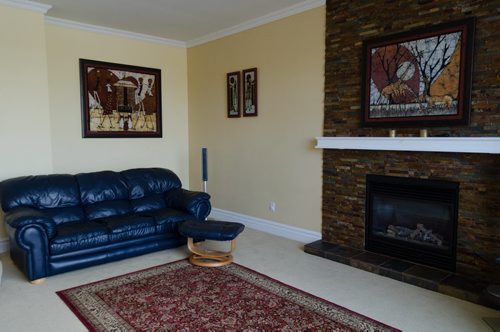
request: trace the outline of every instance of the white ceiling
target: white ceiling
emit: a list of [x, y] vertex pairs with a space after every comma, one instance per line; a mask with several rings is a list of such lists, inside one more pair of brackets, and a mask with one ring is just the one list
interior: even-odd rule
[[[185, 43], [189, 45], [205, 39], [214, 39], [284, 17], [322, 5], [325, 0], [43, 0], [38, 2], [52, 6], [46, 14], [49, 20], [55, 18], [51, 21], [64, 20], [137, 33]], [[7, 0], [11, 2], [27, 2], [22, 0]]]

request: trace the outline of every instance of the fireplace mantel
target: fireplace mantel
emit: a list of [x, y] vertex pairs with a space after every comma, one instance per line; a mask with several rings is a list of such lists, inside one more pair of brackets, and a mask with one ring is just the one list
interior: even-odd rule
[[377, 150], [400, 151], [442, 152], [472, 153], [500, 154], [500, 137], [316, 137], [317, 143], [315, 147], [319, 149], [339, 149], [362, 150]]

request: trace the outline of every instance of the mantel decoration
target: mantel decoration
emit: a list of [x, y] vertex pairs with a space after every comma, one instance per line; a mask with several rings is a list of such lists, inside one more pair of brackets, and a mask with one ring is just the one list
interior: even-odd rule
[[251, 68], [249, 69], [243, 70], [243, 116], [258, 116], [257, 97], [257, 68]]
[[82, 124], [83, 138], [130, 137], [162, 137], [161, 104], [161, 71], [157, 69], [82, 59], [80, 59], [81, 98], [82, 108]]
[[241, 97], [240, 88], [241, 85], [240, 80], [240, 71], [236, 72], [232, 72], [227, 74], [227, 117], [231, 118], [241, 117], [240, 105], [240, 101]]
[[394, 125], [427, 126], [468, 124], [470, 108], [471, 76], [473, 57], [473, 41], [475, 24], [474, 17], [465, 20], [432, 26], [385, 37], [364, 41], [363, 46], [364, 65], [362, 87], [362, 125], [367, 126], [381, 126]]

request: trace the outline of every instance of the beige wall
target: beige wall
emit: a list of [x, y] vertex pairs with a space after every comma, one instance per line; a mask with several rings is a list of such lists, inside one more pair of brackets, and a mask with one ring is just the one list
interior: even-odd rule
[[[324, 43], [325, 7], [321, 7], [309, 11], [202, 45], [188, 49], [189, 119], [190, 151], [190, 176], [192, 188], [201, 189], [200, 163], [202, 146], [208, 147], [209, 171], [208, 187], [214, 207], [316, 231], [321, 229], [321, 150], [314, 150], [314, 137], [321, 136], [323, 121]], [[258, 117], [226, 118], [226, 73], [252, 67], [258, 67]], [[276, 213], [268, 209], [270, 200], [276, 202]]]
[[43, 14], [21, 9], [0, 5], [0, 115], [0, 148], [1, 152], [0, 173], [0, 180], [21, 175], [46, 173], [52, 170], [50, 131], [47, 70], [47, 64]]
[[[28, 174], [71, 173], [108, 169], [120, 170], [132, 167], [154, 166], [167, 167], [178, 173], [186, 188], [201, 189], [200, 170], [200, 148], [205, 145], [209, 150], [209, 188], [215, 207], [317, 231], [321, 224], [321, 151], [313, 149], [313, 138], [322, 132], [324, 7], [313, 10], [203, 45], [188, 49], [83, 31], [45, 23], [43, 14], [0, 5], [0, 46], [0, 71], [2, 75], [0, 82], [0, 147], [2, 151], [0, 180]], [[135, 139], [82, 139], [78, 58], [84, 58], [157, 68], [162, 71], [163, 138]], [[255, 118], [227, 119], [226, 114], [225, 73], [258, 66], [259, 86], [259, 116]], [[277, 203], [277, 211], [273, 214], [267, 209], [271, 199]], [[0, 240], [5, 237], [4, 227], [0, 227]]]
[[[0, 5], [0, 44], [2, 48], [0, 55], [0, 71], [2, 75], [0, 82], [1, 117], [0, 124], [0, 145], [2, 152], [0, 172], [0, 180], [16, 176], [53, 173], [73, 173], [108, 169], [119, 170], [135, 167], [157, 166], [170, 168], [179, 175], [185, 187], [189, 187], [188, 156], [187, 71], [187, 50], [183, 48], [72, 29], [45, 23], [43, 14]], [[83, 58], [157, 68], [162, 70], [162, 112], [163, 138], [124, 139], [82, 139], [81, 127], [79, 58]], [[7, 236], [1, 219], [0, 240]]]
[[[51, 172], [52, 166], [50, 131], [47, 70], [47, 61], [45, 47], [44, 18], [43, 14], [21, 9], [0, 5], [0, 124], [0, 181], [9, 178], [29, 174], [41, 174]], [[3, 224], [3, 216], [0, 208], [0, 241], [7, 236]]]
[[[134, 167], [147, 167], [156, 166], [169, 168], [179, 175], [184, 185], [189, 186], [188, 168], [187, 71], [186, 49], [166, 45], [95, 33], [47, 24], [46, 29], [49, 81], [51, 132], [54, 172], [66, 172], [70, 173], [108, 169], [119, 170]], [[81, 125], [79, 58], [127, 64], [161, 69], [162, 79], [162, 116], [163, 138], [134, 138], [126, 139], [82, 138]]]

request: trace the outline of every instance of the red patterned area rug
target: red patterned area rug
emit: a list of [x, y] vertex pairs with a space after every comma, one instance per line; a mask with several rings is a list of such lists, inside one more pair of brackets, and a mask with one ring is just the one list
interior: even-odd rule
[[57, 292], [60, 297], [87, 327], [90, 331], [262, 331], [400, 331], [337, 305], [304, 292], [237, 264], [216, 268], [207, 268], [192, 266], [187, 260], [183, 260]]

